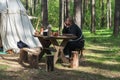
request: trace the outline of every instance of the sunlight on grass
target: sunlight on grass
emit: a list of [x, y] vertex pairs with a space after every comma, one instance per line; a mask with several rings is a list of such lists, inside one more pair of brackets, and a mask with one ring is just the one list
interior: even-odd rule
[[7, 79], [8, 77], [6, 75], [5, 71], [8, 67], [9, 66], [3, 65], [0, 64], [0, 79]]
[[1, 65], [0, 63], [0, 70], [4, 70], [8, 68], [9, 67], [5, 65]]
[[107, 61], [107, 60], [102, 63], [104, 64], [108, 64], [113, 65], [120, 64], [119, 62], [113, 61]]
[[[120, 75], [118, 75], [120, 71], [120, 53], [119, 55], [120, 51], [120, 45], [117, 43], [120, 43], [120, 37], [118, 37], [116, 38], [112, 36], [112, 32], [113, 31], [104, 29], [102, 30], [98, 30], [97, 29], [96, 34], [92, 34], [88, 31], [85, 31], [84, 33], [86, 42], [85, 45], [85, 59], [86, 59], [84, 64], [87, 66], [82, 67], [82, 69], [80, 70], [82, 70], [89, 73], [97, 74], [101, 75], [105, 77], [115, 78], [116, 77], [120, 77]], [[114, 80], [118, 80], [120, 79], [116, 79]]]
[[[117, 77], [120, 76], [116, 74], [120, 74], [118, 72], [114, 72], [110, 70], [103, 69], [91, 67], [82, 67], [78, 70], [91, 74], [100, 75], [105, 77], [114, 78], [112, 77]], [[97, 77], [97, 78], [102, 80], [102, 77], [98, 76], [100, 77]], [[112, 76], [115, 75], [117, 76]], [[94, 77], [96, 76], [91, 76]]]

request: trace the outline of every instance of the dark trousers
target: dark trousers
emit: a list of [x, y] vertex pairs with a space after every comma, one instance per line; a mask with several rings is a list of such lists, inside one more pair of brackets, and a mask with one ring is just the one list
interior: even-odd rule
[[63, 51], [64, 53], [64, 55], [69, 55], [70, 58], [72, 54], [73, 53], [70, 53], [76, 49], [82, 49], [84, 46], [84, 40], [80, 40], [82, 41], [69, 41], [66, 45]]

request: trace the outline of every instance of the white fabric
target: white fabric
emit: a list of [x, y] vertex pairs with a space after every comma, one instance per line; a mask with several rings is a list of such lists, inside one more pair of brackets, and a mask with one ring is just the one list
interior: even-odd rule
[[21, 3], [20, 0], [0, 0], [0, 12], [8, 13], [6, 12], [11, 13], [16, 13], [14, 14], [18, 13], [22, 12], [22, 13], [26, 12], [25, 8], [24, 7]]
[[2, 43], [1, 36], [0, 37], [0, 49], [2, 47]]
[[7, 10], [7, 8], [6, 3], [5, 5], [6, 0], [0, 0], [0, 12], [2, 12], [6, 10]]
[[[29, 45], [31, 47], [42, 47], [41, 43], [39, 41], [37, 37], [36, 39], [33, 35], [34, 33], [34, 29], [26, 13], [26, 11], [23, 6], [19, 0], [0, 0], [0, 4], [2, 4], [2, 8], [4, 8], [4, 10], [0, 8], [1, 17], [0, 32], [2, 40], [2, 42], [4, 50], [5, 51], [12, 48], [13, 49], [18, 49], [17, 44], [17, 42], [21, 40], [22, 41]], [[5, 4], [6, 6], [4, 6]], [[7, 8], [5, 7], [7, 6]]]

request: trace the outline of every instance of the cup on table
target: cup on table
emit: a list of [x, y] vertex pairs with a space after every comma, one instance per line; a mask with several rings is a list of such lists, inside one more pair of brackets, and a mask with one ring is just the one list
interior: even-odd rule
[[43, 36], [48, 36], [48, 32], [43, 32]]

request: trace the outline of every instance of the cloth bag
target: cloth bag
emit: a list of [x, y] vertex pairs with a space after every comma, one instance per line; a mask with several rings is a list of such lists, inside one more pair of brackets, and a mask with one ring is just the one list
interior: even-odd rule
[[28, 45], [20, 40], [21, 41], [17, 42], [18, 49], [19, 48], [30, 48]]

